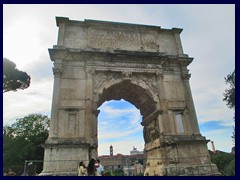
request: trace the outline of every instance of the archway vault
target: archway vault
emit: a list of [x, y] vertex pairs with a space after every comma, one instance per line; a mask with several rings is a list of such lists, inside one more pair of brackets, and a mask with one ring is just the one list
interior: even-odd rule
[[111, 86], [105, 89], [105, 87], [100, 95], [99, 93], [99, 99], [97, 104], [98, 108], [103, 102], [111, 100], [118, 100], [123, 99], [133, 104], [136, 108], [140, 110], [140, 112], [143, 117], [143, 119], [156, 110], [156, 108], [157, 102], [154, 101], [150, 91], [140, 86], [133, 83], [129, 80], [124, 80]]

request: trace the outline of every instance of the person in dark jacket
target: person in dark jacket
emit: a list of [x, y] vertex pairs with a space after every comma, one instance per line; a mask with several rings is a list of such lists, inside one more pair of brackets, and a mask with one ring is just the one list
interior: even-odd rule
[[97, 171], [96, 162], [96, 161], [93, 157], [89, 162], [87, 170], [88, 172], [88, 176], [99, 176]]

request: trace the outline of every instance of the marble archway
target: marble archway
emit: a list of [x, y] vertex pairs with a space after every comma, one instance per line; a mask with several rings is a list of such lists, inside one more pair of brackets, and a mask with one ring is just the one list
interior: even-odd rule
[[142, 121], [147, 161], [145, 175], [219, 175], [216, 165], [211, 164], [207, 147], [208, 140], [200, 133], [189, 82], [190, 75], [187, 67], [194, 59], [183, 53], [180, 37], [181, 29], [176, 28], [170, 29], [160, 29], [162, 27], [90, 20], [75, 21], [62, 17], [57, 17], [56, 21], [59, 28], [58, 41], [49, 51], [50, 57], [53, 62], [54, 85], [50, 129], [49, 137], [45, 143], [44, 167], [41, 175], [75, 175], [77, 160], [87, 161], [92, 157], [96, 157], [98, 144], [97, 137], [97, 117], [99, 112], [97, 109], [105, 100], [124, 99], [135, 105], [140, 111], [143, 117]]

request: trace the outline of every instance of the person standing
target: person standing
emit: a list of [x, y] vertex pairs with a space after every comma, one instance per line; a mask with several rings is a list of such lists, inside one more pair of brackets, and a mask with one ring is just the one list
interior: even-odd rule
[[88, 176], [87, 169], [87, 168], [83, 162], [83, 166], [84, 172], [83, 176]]
[[77, 171], [77, 176], [84, 176], [85, 174], [84, 165], [83, 167], [83, 163], [82, 160], [79, 164]]
[[7, 176], [16, 176], [16, 174], [10, 167], [7, 173]]
[[103, 176], [104, 169], [102, 165], [101, 164], [99, 159], [96, 160], [98, 164], [97, 171], [99, 175], [99, 176]]
[[96, 165], [96, 161], [93, 157], [89, 162], [87, 169], [88, 175], [89, 176], [99, 176]]

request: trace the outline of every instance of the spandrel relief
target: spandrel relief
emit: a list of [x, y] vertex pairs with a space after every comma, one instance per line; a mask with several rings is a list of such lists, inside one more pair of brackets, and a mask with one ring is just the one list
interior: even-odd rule
[[94, 85], [94, 90], [96, 93], [98, 89], [105, 83], [112, 81], [112, 80], [121, 79], [121, 76], [123, 76], [119, 73], [115, 73], [103, 72], [100, 72], [96, 73], [93, 79]]
[[156, 77], [153, 75], [137, 74], [135, 74], [132, 78], [133, 81], [139, 82], [140, 85], [142, 81], [144, 83], [143, 86], [145, 85], [149, 86], [145, 88], [147, 89], [151, 89], [151, 90], [154, 94], [158, 94], [156, 82]]

